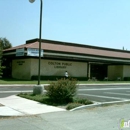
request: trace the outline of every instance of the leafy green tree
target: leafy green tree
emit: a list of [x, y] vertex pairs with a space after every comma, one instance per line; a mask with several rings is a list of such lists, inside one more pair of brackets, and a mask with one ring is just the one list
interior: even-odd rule
[[8, 39], [4, 38], [0, 38], [0, 42], [1, 46], [0, 47], [2, 47], [3, 51], [5, 49], [11, 48], [9, 47], [12, 47], [12, 45], [9, 41]]
[[8, 48], [12, 47], [12, 44], [9, 42], [10, 41], [5, 38], [0, 38], [0, 77], [1, 79], [3, 72], [3, 68], [4, 70], [5, 66], [2, 66], [2, 54], [4, 49], [8, 49]]
[[2, 49], [3, 51], [2, 43], [0, 43], [0, 79], [1, 77], [3, 73], [2, 74], [3, 66], [1, 66], [2, 62]]

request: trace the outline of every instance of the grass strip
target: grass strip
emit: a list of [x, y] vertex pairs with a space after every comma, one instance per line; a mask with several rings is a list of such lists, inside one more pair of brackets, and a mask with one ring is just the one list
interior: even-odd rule
[[[10, 84], [35, 84], [33, 85], [37, 84], [38, 81], [36, 80], [21, 80], [10, 78], [6, 79], [8, 78], [4, 79], [6, 78], [2, 78], [1, 80], [0, 78], [0, 84], [4, 84], [2, 85], [7, 84], [5, 85]], [[117, 84], [122, 83], [130, 83], [130, 81], [78, 81], [78, 84], [114, 84], [112, 83], [116, 84], [117, 82]], [[49, 80], [41, 80], [41, 84], [51, 84], [49, 83], [53, 81]]]
[[18, 96], [28, 99], [32, 100], [45, 104], [55, 106], [62, 106], [60, 105], [65, 106], [66, 109], [69, 110], [74, 108], [77, 107], [84, 105], [92, 104], [93, 102], [90, 101], [86, 99], [74, 98], [72, 102], [66, 104], [56, 103], [52, 102], [49, 98], [48, 96], [44, 95], [35, 95], [31, 93], [22, 93], [18, 94]]

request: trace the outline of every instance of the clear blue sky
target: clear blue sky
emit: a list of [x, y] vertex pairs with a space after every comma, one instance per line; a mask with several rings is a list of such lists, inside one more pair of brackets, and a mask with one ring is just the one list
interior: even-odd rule
[[[46, 39], [77, 43], [82, 44], [97, 46], [112, 48], [120, 49], [124, 46], [125, 49], [130, 50], [130, 0], [43, 0], [43, 14], [42, 39]], [[31, 4], [28, 0], [0, 0], [0, 37], [5, 37], [11, 42], [13, 46], [24, 44], [26, 40], [40, 37], [39, 36], [39, 20], [40, 4], [40, 0], [35, 0], [35, 2]]]

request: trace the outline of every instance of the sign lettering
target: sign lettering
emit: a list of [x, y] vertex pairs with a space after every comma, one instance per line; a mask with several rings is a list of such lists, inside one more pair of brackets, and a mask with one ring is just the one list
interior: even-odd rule
[[48, 65], [54, 66], [54, 68], [59, 69], [64, 69], [68, 67], [68, 66], [72, 66], [72, 63], [60, 62], [48, 62]]

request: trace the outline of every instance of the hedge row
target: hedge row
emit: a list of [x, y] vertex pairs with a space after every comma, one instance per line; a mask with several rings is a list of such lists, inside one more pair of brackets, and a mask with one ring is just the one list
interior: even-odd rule
[[[40, 76], [40, 79], [43, 80], [57, 80], [65, 77], [63, 76]], [[70, 77], [76, 79], [80, 81], [87, 81], [89, 79], [86, 77]], [[38, 80], [38, 76], [33, 76], [32, 75], [31, 80]], [[124, 81], [130, 81], [130, 77], [124, 77]]]
[[130, 77], [124, 77], [124, 81], [130, 81]]
[[[40, 79], [43, 80], [57, 80], [65, 77], [63, 76], [40, 76]], [[89, 79], [86, 77], [70, 77], [78, 80], [86, 81]], [[37, 80], [38, 78], [38, 76], [33, 76], [32, 75], [31, 80]]]

